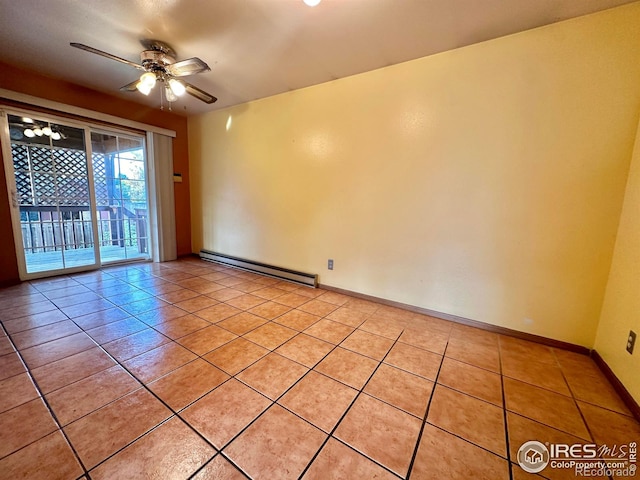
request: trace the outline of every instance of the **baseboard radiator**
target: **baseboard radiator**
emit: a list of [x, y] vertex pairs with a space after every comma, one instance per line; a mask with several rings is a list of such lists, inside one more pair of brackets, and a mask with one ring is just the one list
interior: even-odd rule
[[311, 287], [316, 288], [318, 284], [318, 278], [317, 274], [311, 274], [269, 265], [262, 263], [209, 251], [205, 250], [201, 250], [199, 254], [200, 258], [204, 260], [238, 268], [247, 271], [257, 273]]

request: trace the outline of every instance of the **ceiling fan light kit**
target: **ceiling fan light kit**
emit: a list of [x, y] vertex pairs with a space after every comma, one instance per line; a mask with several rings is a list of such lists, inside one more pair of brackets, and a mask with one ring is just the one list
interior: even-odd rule
[[24, 124], [29, 124], [27, 125], [23, 125], [24, 129], [22, 133], [25, 137], [30, 138], [46, 136], [51, 138], [53, 140], [57, 140], [66, 139], [67, 137], [59, 131], [58, 127], [51, 128], [50, 126], [46, 126], [42, 127], [38, 125], [33, 123], [32, 119], [23, 119]]
[[142, 74], [139, 80], [136, 84], [136, 89], [141, 93], [145, 95], [149, 95], [156, 82], [156, 76], [150, 72]]
[[163, 95], [169, 103], [169, 110], [171, 110], [171, 103], [177, 101], [179, 97], [186, 93], [208, 104], [214, 103], [217, 98], [193, 85], [173, 77], [182, 77], [204, 72], [210, 71], [209, 66], [199, 58], [195, 57], [176, 62], [175, 53], [171, 47], [163, 42], [155, 40], [142, 40], [142, 45], [146, 48], [141, 54], [141, 65], [80, 43], [70, 43], [71, 46], [132, 66], [145, 72], [138, 79], [120, 88], [121, 91], [138, 92], [148, 96], [157, 82], [163, 82], [163, 87], [160, 92], [161, 98], [161, 110], [163, 106]]
[[170, 79], [168, 82], [169, 86], [173, 93], [177, 96], [182, 96], [186, 91], [186, 89], [183, 83], [179, 80], [174, 79]]

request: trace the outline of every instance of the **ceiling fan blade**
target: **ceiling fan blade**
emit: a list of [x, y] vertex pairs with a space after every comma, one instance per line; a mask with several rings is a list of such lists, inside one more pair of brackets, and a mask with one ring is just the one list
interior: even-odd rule
[[217, 101], [217, 98], [204, 91], [197, 87], [186, 82], [183, 82], [185, 86], [186, 92], [190, 95], [208, 104], [211, 104]]
[[171, 64], [166, 67], [167, 71], [173, 76], [186, 76], [208, 71], [210, 71], [209, 66], [203, 61], [196, 57], [187, 59]]
[[69, 44], [73, 47], [111, 59], [134, 67], [140, 70], [145, 70], [143, 66], [114, 55], [94, 48], [83, 44], [73, 42]]
[[128, 84], [123, 86], [118, 90], [123, 91], [133, 92], [137, 90], [137, 85], [140, 81], [141, 80], [137, 79], [132, 82]]

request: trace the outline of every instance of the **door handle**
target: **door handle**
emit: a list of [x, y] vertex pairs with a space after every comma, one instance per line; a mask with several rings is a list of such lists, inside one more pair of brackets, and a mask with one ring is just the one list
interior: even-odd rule
[[19, 200], [18, 195], [16, 190], [12, 190], [11, 194], [12, 200], [12, 205], [14, 208], [18, 208], [19, 206]]

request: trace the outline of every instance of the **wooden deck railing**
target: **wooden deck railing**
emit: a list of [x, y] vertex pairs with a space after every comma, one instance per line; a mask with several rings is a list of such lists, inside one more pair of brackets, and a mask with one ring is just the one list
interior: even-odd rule
[[[25, 252], [32, 253], [87, 248], [93, 246], [93, 226], [91, 220], [91, 209], [86, 206], [24, 206], [20, 206], [23, 244]], [[98, 238], [101, 246], [137, 246], [139, 253], [148, 253], [147, 216], [147, 210], [135, 208], [135, 213], [121, 206], [102, 206], [96, 208], [98, 215]]]

